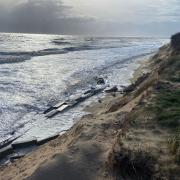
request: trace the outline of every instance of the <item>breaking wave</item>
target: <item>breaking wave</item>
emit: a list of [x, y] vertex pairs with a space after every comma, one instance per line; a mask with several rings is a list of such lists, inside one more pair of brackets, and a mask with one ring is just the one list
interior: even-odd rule
[[32, 57], [41, 56], [53, 55], [64, 54], [71, 52], [78, 51], [92, 50], [101, 49], [105, 49], [100, 47], [95, 47], [84, 45], [85, 46], [73, 47], [68, 47], [60, 49], [57, 48], [47, 49], [36, 51], [18, 52], [0, 52], [0, 64], [9, 63], [13, 63], [22, 62], [26, 60], [30, 60]]

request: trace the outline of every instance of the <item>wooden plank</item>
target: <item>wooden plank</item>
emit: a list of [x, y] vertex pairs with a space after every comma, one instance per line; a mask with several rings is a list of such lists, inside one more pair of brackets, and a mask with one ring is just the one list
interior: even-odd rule
[[90, 90], [85, 92], [82, 96], [71, 99], [73, 100], [68, 100], [62, 103], [59, 103], [55, 105], [51, 111], [47, 113], [46, 117], [49, 118], [53, 117], [54, 116], [59, 113], [61, 113], [66, 110], [70, 108], [71, 106], [71, 108], [79, 103], [83, 102], [84, 101], [90, 97], [91, 97], [99, 93], [104, 90], [107, 86], [108, 85], [103, 85], [103, 86], [90, 89]]
[[54, 108], [58, 108], [63, 105], [67, 103], [65, 102], [60, 102], [53, 106]]
[[60, 112], [61, 112], [67, 108], [68, 107], [70, 106], [67, 104], [66, 105], [62, 105], [61, 107], [56, 110]]
[[48, 117], [49, 118], [54, 116], [58, 113], [60, 112], [55, 109], [51, 111], [48, 113], [47, 113], [45, 117]]

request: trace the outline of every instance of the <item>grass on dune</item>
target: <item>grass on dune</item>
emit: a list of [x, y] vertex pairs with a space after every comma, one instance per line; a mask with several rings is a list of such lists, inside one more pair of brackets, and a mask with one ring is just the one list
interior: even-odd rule
[[175, 128], [179, 126], [180, 124], [180, 90], [178, 90], [171, 92], [165, 91], [165, 93], [163, 89], [163, 92], [160, 92], [157, 97], [156, 100], [155, 106], [154, 106], [157, 119], [158, 123], [161, 125], [165, 126], [169, 128]]
[[179, 57], [175, 57], [170, 60], [168, 65], [164, 70], [161, 76], [164, 80], [169, 82], [172, 83], [172, 85], [168, 87], [164, 86], [165, 87], [162, 86], [155, 94], [155, 98], [152, 103], [150, 109], [155, 115], [155, 119], [157, 123], [161, 126], [170, 130], [172, 131], [171, 136], [168, 141], [168, 145], [170, 152], [174, 155], [176, 163], [180, 163], [180, 90], [179, 86], [177, 86], [173, 87], [173, 84], [178, 84], [179, 84], [180, 80], [180, 57], [178, 56]]
[[175, 160], [179, 165], [180, 161], [180, 90], [178, 90], [170, 91], [166, 89], [161, 89], [156, 95], [155, 101], [154, 102], [150, 109], [154, 114], [155, 112], [155, 121], [161, 126], [168, 129], [172, 132], [171, 135], [168, 140], [168, 145], [170, 152], [174, 157]]

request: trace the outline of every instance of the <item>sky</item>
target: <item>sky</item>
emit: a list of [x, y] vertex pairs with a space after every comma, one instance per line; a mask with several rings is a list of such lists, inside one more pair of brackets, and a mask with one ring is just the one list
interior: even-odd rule
[[180, 31], [180, 0], [0, 0], [0, 32], [44, 33], [61, 34], [108, 36], [162, 36], [160, 37], [169, 36], [179, 31]]

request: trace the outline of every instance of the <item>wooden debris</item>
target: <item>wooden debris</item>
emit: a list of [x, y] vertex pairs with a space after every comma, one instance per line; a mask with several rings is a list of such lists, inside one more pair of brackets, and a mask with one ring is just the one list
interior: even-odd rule
[[36, 145], [37, 141], [37, 139], [31, 139], [33, 140], [25, 141], [21, 141], [13, 143], [11, 145], [14, 149], [17, 148], [24, 148], [24, 147]]

